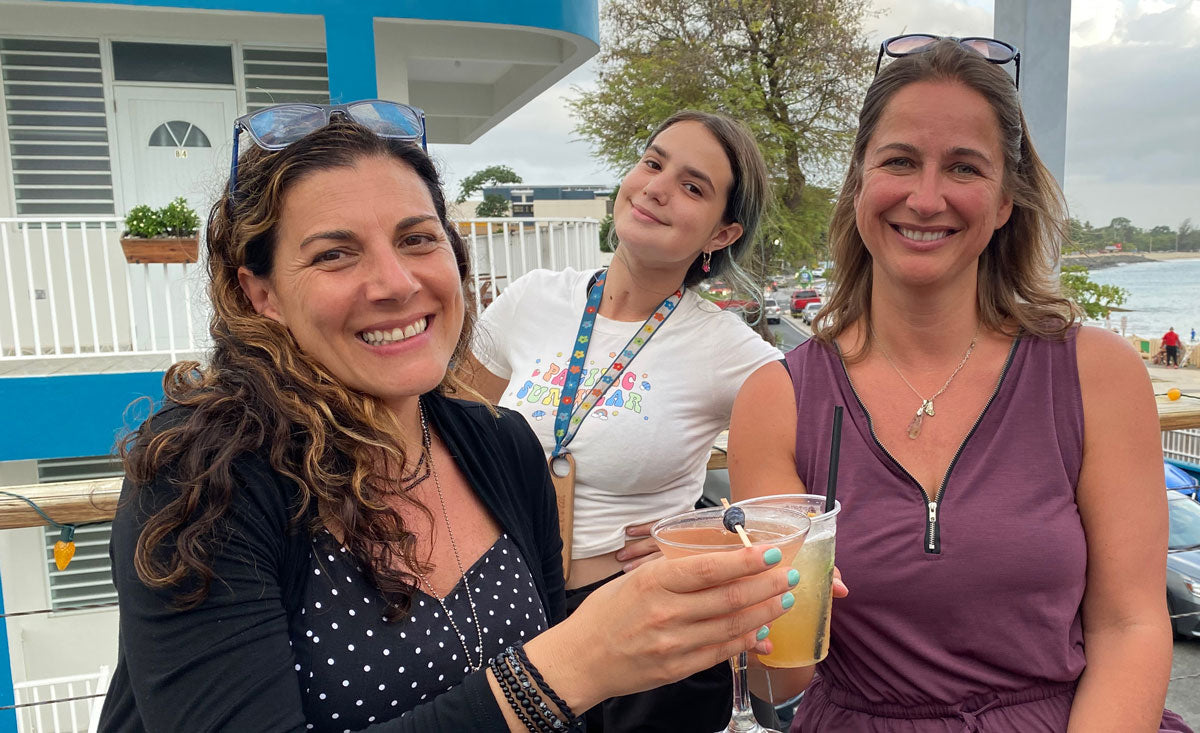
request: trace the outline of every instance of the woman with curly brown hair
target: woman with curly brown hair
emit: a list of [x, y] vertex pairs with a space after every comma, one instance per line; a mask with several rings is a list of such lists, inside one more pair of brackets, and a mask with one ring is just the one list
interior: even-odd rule
[[165, 378], [166, 405], [125, 441], [126, 495], [115, 519], [111, 552], [121, 607], [119, 661], [100, 722], [104, 731], [238, 730], [516, 731], [562, 729], [603, 698], [671, 682], [747, 648], [770, 646], [759, 638], [764, 624], [782, 613], [788, 574], [759, 549], [650, 564], [603, 590], [564, 623], [561, 551], [554, 497], [538, 442], [519, 415], [458, 399], [448, 364], [464, 355], [472, 318], [465, 295], [468, 264], [464, 242], [449, 221], [435, 168], [426, 154], [387, 119], [410, 108], [376, 101], [326, 108], [290, 104], [242, 119], [257, 146], [236, 159], [228, 193], [214, 206], [206, 233], [214, 347], [209, 364], [176, 364]]

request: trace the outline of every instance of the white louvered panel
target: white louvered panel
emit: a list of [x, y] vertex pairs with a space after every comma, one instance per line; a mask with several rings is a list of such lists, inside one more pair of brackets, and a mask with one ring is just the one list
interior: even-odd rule
[[317, 49], [311, 50], [243, 48], [243, 66], [247, 111], [252, 112], [267, 106], [287, 102], [307, 102], [317, 104], [329, 104], [328, 77], [325, 51]]
[[[60, 530], [50, 527], [44, 529], [44, 540], [52, 610], [63, 611], [82, 606], [114, 602], [116, 598], [108, 552], [111, 522], [77, 527], [75, 534], [76, 553], [66, 570], [58, 571], [54, 559], [53, 548], [60, 535]], [[38, 462], [38, 479], [41, 483], [62, 481], [96, 479], [122, 475], [120, 460], [110, 456], [76, 458], [42, 460]]]
[[0, 38], [0, 69], [9, 134], [9, 154], [18, 216], [114, 214], [114, 200], [99, 42], [92, 40], [56, 40]]
[[111, 523], [80, 526], [75, 532], [76, 553], [66, 570], [59, 571], [54, 561], [53, 546], [59, 538], [59, 530], [47, 526], [44, 531], [47, 568], [51, 598], [51, 608], [56, 611], [68, 610], [74, 607], [116, 601], [116, 591], [112, 581], [111, 567], [108, 552]]

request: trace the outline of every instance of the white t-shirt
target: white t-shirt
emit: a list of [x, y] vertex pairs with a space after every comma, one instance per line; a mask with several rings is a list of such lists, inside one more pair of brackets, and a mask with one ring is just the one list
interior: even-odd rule
[[[572, 557], [579, 559], [605, 554], [625, 545], [624, 527], [691, 510], [701, 493], [708, 459], [714, 439], [728, 426], [733, 402], [743, 382], [758, 368], [782, 356], [733, 313], [727, 313], [687, 290], [679, 304], [584, 421], [568, 448], [577, 463]], [[494, 374], [509, 380], [499, 404], [523, 414], [539, 438], [547, 455], [553, 450], [555, 413], [587, 297], [587, 286], [594, 272], [535, 270], [515, 281], [482, 313], [472, 345], [473, 355]], [[614, 321], [597, 315], [579, 389], [590, 389], [643, 323]]]

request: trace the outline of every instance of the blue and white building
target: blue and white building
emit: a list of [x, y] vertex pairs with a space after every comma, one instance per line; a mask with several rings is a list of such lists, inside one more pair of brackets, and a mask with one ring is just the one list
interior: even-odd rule
[[[137, 204], [160, 206], [180, 195], [205, 212], [228, 173], [233, 121], [245, 112], [288, 100], [327, 103], [377, 97], [410, 103], [425, 110], [430, 143], [470, 143], [598, 52], [598, 0], [528, 0], [516, 3], [467, 0], [447, 4], [409, 0], [79, 0], [0, 0], [0, 409], [0, 488], [116, 475], [120, 468], [110, 459], [116, 437], [126, 427], [125, 408], [140, 395], [160, 400], [162, 372], [171, 361], [202, 354], [206, 341], [206, 305], [195, 265], [129, 265], [118, 244], [124, 213]], [[0, 707], [13, 703], [13, 683], [93, 673], [116, 660], [116, 610], [74, 611], [70, 608], [113, 599], [107, 556], [107, 524], [79, 530], [77, 556], [65, 573], [56, 571], [48, 551], [57, 535], [42, 528], [0, 529], [0, 610], [54, 612], [0, 619]], [[509, 277], [535, 266], [589, 265], [596, 222], [560, 219], [513, 229], [499, 225], [476, 225], [475, 259], [494, 277]], [[0, 733], [18, 730], [13, 710], [0, 711]], [[21, 730], [35, 729], [27, 709]], [[67, 720], [57, 730], [74, 730]]]

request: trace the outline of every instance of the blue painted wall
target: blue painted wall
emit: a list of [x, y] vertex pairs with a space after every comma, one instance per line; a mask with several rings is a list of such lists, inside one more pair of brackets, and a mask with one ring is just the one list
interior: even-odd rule
[[[11, 657], [8, 644], [6, 619], [0, 617], [0, 651], [4, 657], [0, 662], [0, 707], [13, 705], [15, 701], [15, 690], [13, 686], [13, 677], [11, 669]], [[0, 733], [17, 733], [16, 711], [12, 709], [7, 710], [0, 710]], [[2, 584], [0, 584], [0, 614], [4, 613], [3, 593]]]
[[161, 372], [0, 378], [0, 461], [107, 455], [113, 452], [117, 438], [129, 428], [135, 427], [149, 414], [144, 403], [126, 417], [126, 409], [138, 398], [149, 397], [158, 405], [163, 397]]
[[[466, 23], [482, 23], [521, 26], [567, 32], [599, 43], [599, 23], [598, 0], [526, 0], [502, 2], [495, 0], [461, 0], [451, 3], [440, 3], [427, 0], [363, 0], [353, 1], [309, 0], [73, 0], [98, 4], [318, 16], [323, 18], [326, 31], [326, 46], [331, 100], [343, 102], [377, 97], [373, 23], [374, 19], [414, 19]], [[58, 0], [41, 0], [49, 4]]]

